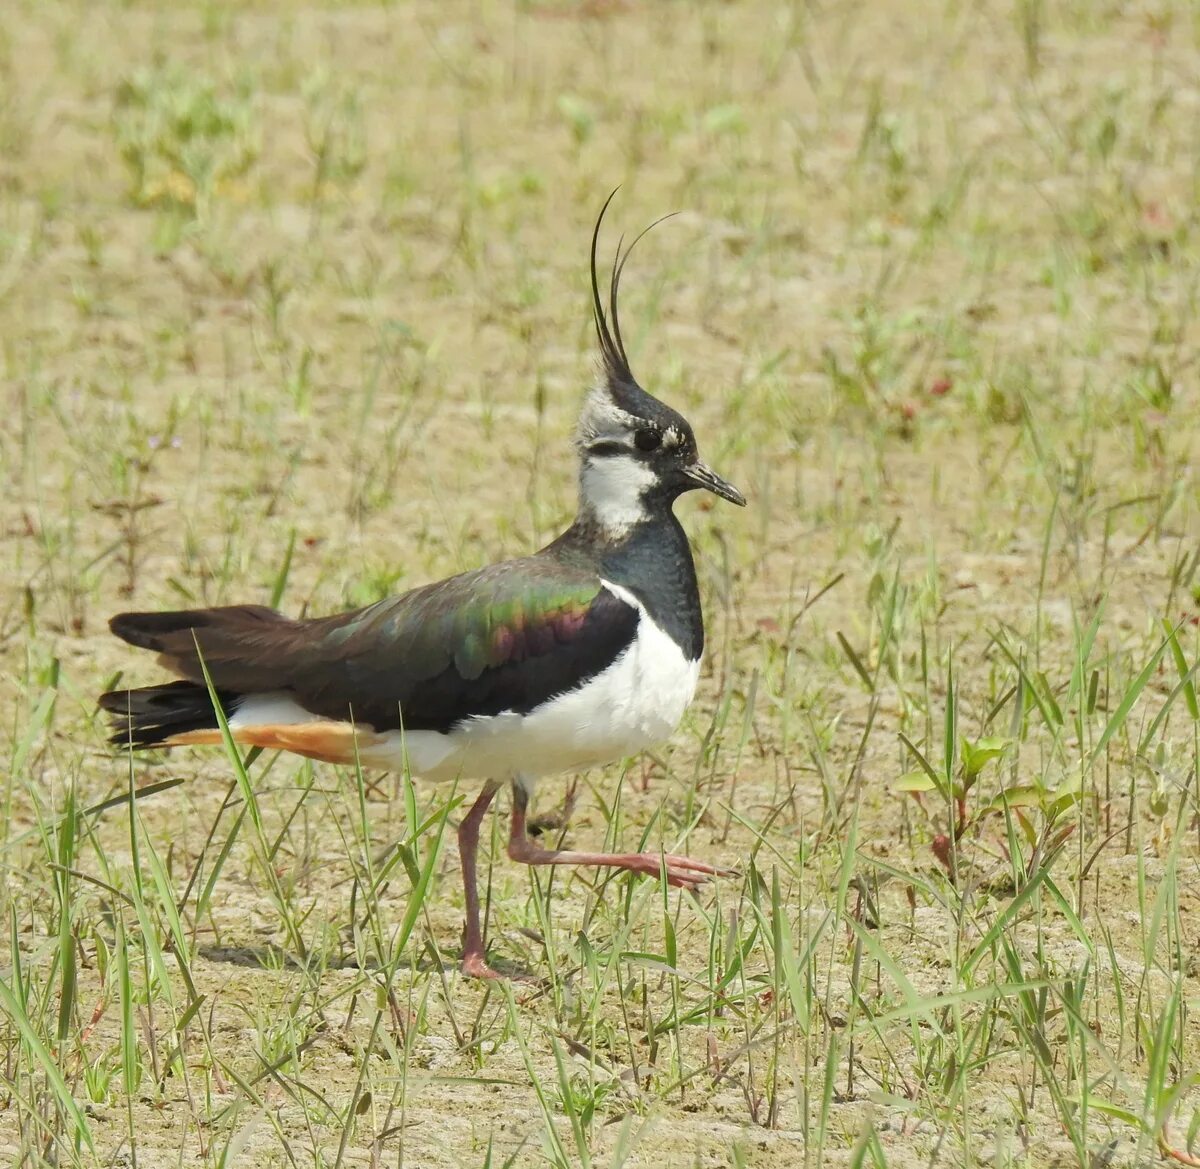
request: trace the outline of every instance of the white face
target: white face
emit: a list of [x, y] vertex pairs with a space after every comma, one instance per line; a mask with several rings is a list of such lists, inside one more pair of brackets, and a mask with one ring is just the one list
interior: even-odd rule
[[627, 454], [585, 455], [581, 466], [580, 493], [582, 506], [605, 532], [615, 536], [622, 535], [646, 516], [645, 493], [657, 482], [654, 473], [645, 462]]
[[[580, 495], [582, 507], [605, 532], [614, 536], [622, 535], [647, 516], [645, 495], [658, 481], [650, 451], [673, 452], [686, 440], [683, 431], [673, 426], [663, 428], [620, 407], [602, 384], [587, 397], [581, 416], [577, 440], [581, 455]], [[644, 446], [648, 435], [656, 445]]]

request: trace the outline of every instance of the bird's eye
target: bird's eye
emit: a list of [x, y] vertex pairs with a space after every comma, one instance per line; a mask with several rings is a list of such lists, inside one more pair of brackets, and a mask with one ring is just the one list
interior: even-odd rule
[[634, 443], [638, 450], [648, 452], [658, 449], [662, 443], [663, 439], [662, 432], [655, 428], [646, 427], [636, 431], [634, 437]]

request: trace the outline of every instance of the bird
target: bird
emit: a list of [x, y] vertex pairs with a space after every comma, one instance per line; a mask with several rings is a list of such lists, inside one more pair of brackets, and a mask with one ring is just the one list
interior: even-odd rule
[[694, 696], [705, 638], [693, 552], [673, 505], [684, 493], [701, 489], [745, 507], [744, 494], [700, 460], [692, 427], [683, 416], [642, 388], [632, 372], [620, 328], [618, 296], [625, 263], [645, 231], [613, 256], [605, 309], [596, 269], [600, 228], [616, 190], [605, 201], [592, 232], [590, 257], [592, 313], [599, 350], [598, 378], [584, 399], [575, 439], [579, 462], [577, 514], [568, 528], [539, 551], [443, 579], [353, 611], [297, 620], [255, 604], [173, 611], [123, 612], [110, 619], [111, 632], [132, 646], [153, 651], [175, 680], [101, 694], [98, 706], [111, 717], [111, 743], [141, 750], [222, 743], [218, 703], [236, 744], [288, 752], [331, 763], [400, 771], [427, 781], [482, 782], [481, 790], [456, 830], [466, 905], [460, 971], [471, 978], [500, 978], [487, 957], [476, 881], [480, 827], [497, 792], [508, 783], [512, 796], [507, 856], [528, 865], [588, 866], [664, 877], [670, 886], [691, 890], [735, 871], [684, 856], [656, 852], [612, 853], [546, 848], [529, 837], [527, 814], [537, 780], [627, 758], [670, 738]]

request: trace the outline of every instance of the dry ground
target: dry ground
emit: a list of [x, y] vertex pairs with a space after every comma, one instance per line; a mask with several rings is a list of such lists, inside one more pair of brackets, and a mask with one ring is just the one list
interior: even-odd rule
[[[0, 476], [0, 688], [5, 768], [0, 1145], [18, 1165], [1129, 1165], [1200, 1156], [1199, 706], [1196, 312], [1200, 259], [1200, 17], [1184, 2], [1010, 0], [811, 3], [125, 4], [9, 0], [0, 23]], [[461, 901], [452, 829], [464, 793], [264, 757], [244, 775], [218, 751], [128, 761], [106, 749], [93, 698], [112, 679], [152, 680], [154, 665], [106, 634], [112, 611], [245, 600], [322, 613], [537, 546], [567, 523], [575, 500], [569, 430], [593, 366], [584, 263], [593, 216], [618, 181], [608, 246], [669, 210], [682, 213], [645, 240], [627, 274], [626, 324], [642, 381], [693, 420], [705, 457], [751, 497], [747, 512], [688, 498], [679, 507], [696, 545], [711, 637], [699, 697], [681, 732], [657, 755], [586, 777], [567, 836], [579, 844], [647, 839], [742, 867], [696, 902], [644, 881], [516, 872], [493, 836], [490, 899], [493, 953], [546, 979], [536, 990], [464, 983], [454, 970]], [[130, 804], [123, 792], [187, 780]]]

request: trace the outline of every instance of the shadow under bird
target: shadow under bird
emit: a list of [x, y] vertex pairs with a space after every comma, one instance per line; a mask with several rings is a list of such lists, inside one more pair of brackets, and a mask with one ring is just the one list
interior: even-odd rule
[[160, 663], [181, 680], [103, 694], [99, 705], [113, 716], [112, 742], [142, 749], [219, 743], [223, 740], [205, 678], [206, 670], [235, 742], [333, 762], [402, 770], [430, 780], [483, 780], [482, 791], [457, 829], [466, 903], [461, 970], [472, 977], [495, 977], [486, 957], [475, 873], [480, 823], [503, 781], [513, 786], [508, 856], [525, 864], [600, 866], [666, 878], [672, 886], [692, 889], [727, 870], [688, 857], [654, 852], [616, 854], [546, 849], [527, 835], [527, 810], [536, 779], [624, 758], [670, 737], [694, 695], [705, 636], [692, 552], [672, 504], [683, 494], [699, 487], [741, 506], [743, 494], [700, 461], [690, 423], [637, 384], [627, 359], [617, 313], [618, 288], [629, 250], [617, 249], [605, 313], [596, 272], [597, 243], [606, 201], [590, 243], [593, 309], [601, 359], [601, 379], [584, 401], [576, 441], [580, 459], [578, 514], [569, 528], [539, 552], [442, 580], [352, 612], [298, 621], [258, 605], [116, 615], [111, 630], [131, 645], [157, 652]]

